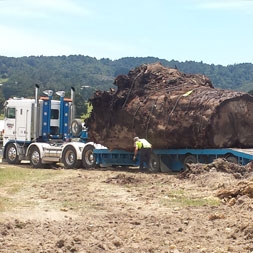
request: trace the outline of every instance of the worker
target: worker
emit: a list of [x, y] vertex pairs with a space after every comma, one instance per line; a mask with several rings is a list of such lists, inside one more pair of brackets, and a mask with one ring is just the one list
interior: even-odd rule
[[145, 139], [141, 139], [138, 137], [134, 137], [134, 155], [133, 160], [135, 160], [138, 152], [139, 150], [140, 158], [140, 168], [139, 166], [140, 171], [144, 171], [144, 162], [148, 168], [149, 167], [150, 155], [151, 157], [152, 149], [152, 145]]

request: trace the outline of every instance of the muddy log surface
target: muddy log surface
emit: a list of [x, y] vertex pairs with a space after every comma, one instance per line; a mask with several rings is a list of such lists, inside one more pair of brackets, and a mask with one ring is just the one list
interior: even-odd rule
[[210, 148], [239, 147], [244, 148], [253, 147], [253, 97], [246, 93], [219, 89], [214, 88], [210, 80], [205, 75], [191, 74], [186, 74], [174, 69], [165, 67], [158, 63], [138, 67], [128, 73], [128, 75], [121, 75], [116, 78], [114, 83], [117, 87], [117, 89], [104, 92], [98, 90], [90, 100], [94, 110], [86, 123], [89, 129], [89, 136], [91, 140], [104, 145], [111, 149], [119, 149], [132, 150], [133, 144], [133, 137], [138, 136], [142, 138], [146, 138], [152, 143], [154, 148]]

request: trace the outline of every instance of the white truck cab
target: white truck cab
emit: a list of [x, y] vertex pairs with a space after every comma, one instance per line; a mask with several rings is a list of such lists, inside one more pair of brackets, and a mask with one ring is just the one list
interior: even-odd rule
[[[10, 140], [14, 140], [26, 142], [30, 142], [37, 138], [44, 136], [49, 133], [42, 132], [43, 124], [46, 124], [46, 121], [39, 125], [38, 129], [35, 129], [35, 117], [38, 122], [42, 122], [43, 114], [41, 109], [38, 114], [35, 115], [35, 99], [15, 98], [6, 100], [5, 107], [4, 130], [3, 146]], [[53, 100], [51, 103], [50, 134], [55, 135], [59, 134], [60, 110], [60, 101]], [[41, 100], [39, 102], [39, 106], [42, 107], [43, 103], [47, 103], [47, 101]]]

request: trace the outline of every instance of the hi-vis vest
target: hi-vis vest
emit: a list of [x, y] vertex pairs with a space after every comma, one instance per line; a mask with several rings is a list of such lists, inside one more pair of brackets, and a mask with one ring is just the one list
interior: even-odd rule
[[145, 148], [150, 148], [153, 146], [145, 139], [138, 139], [140, 140], [136, 141], [135, 145], [137, 145], [138, 149]]

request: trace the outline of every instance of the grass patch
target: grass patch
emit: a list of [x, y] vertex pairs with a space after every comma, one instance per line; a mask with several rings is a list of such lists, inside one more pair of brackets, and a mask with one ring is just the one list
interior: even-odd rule
[[174, 191], [167, 195], [162, 201], [162, 205], [168, 206], [179, 207], [196, 207], [209, 206], [209, 207], [213, 206], [217, 206], [220, 204], [220, 200], [218, 198], [212, 197], [200, 197], [192, 196], [188, 193], [187, 193], [182, 190], [177, 190], [179, 191]]
[[3, 212], [5, 209], [8, 202], [8, 199], [5, 198], [0, 196], [0, 212]]
[[60, 171], [41, 169], [34, 169], [26, 168], [14, 167], [16, 166], [6, 168], [3, 166], [1, 167], [0, 168], [0, 187], [8, 186], [22, 183], [28, 180], [30, 181], [34, 180], [39, 181], [49, 178], [54, 175], [58, 175]]
[[49, 180], [53, 177], [55, 177], [61, 174], [61, 171], [57, 170], [35, 169], [30, 168], [18, 167], [12, 166], [4, 167], [4, 165], [0, 165], [0, 212], [3, 211], [11, 205], [11, 199], [14, 194], [20, 191], [23, 187], [25, 185], [33, 184], [34, 182], [39, 183], [44, 181], [45, 180]]
[[63, 211], [66, 210], [70, 209], [71, 210], [77, 210], [81, 209], [87, 205], [86, 201], [85, 203], [81, 203], [83, 202], [79, 200], [74, 200], [74, 199], [72, 200], [64, 200], [60, 203], [61, 207], [60, 209]]

